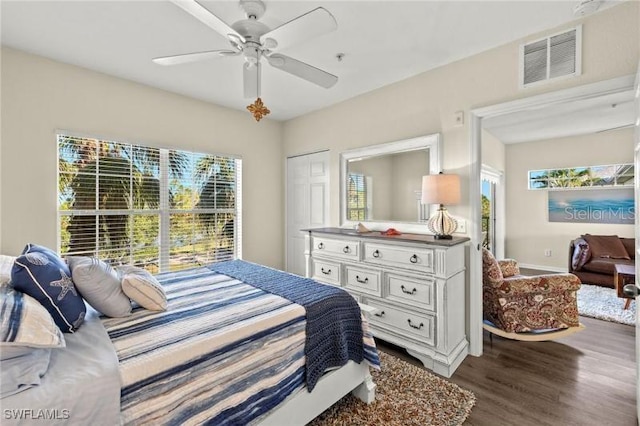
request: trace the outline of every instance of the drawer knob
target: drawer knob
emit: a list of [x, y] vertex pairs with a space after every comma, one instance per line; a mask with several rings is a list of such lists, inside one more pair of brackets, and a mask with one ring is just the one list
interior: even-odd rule
[[322, 242], [318, 244], [317, 248], [320, 249], [324, 249], [324, 245]]
[[322, 273], [326, 275], [330, 275], [331, 273], [331, 269], [325, 270], [322, 266], [321, 271]]
[[360, 279], [360, 278], [357, 274], [356, 276], [356, 281], [360, 283], [367, 284], [368, 282], [368, 277], [364, 277], [366, 278], [364, 280]]
[[375, 250], [372, 255], [374, 258], [378, 258], [380, 257], [380, 253], [379, 250]]
[[383, 317], [385, 315], [385, 311], [381, 311], [380, 313], [375, 313], [373, 314], [377, 317]]
[[343, 249], [343, 252], [347, 254], [351, 252], [351, 250], [349, 246], [345, 246]]
[[416, 293], [417, 291], [417, 289], [416, 288], [412, 288], [414, 289], [410, 291], [405, 288], [404, 285], [401, 285], [401, 289], [403, 293], [412, 295]]
[[418, 262], [418, 258], [415, 254], [411, 256], [410, 261], [410, 262], [414, 264]]
[[425, 325], [421, 322], [418, 326], [413, 324], [411, 321], [411, 319], [406, 320], [408, 321], [409, 326], [415, 329], [420, 329]]

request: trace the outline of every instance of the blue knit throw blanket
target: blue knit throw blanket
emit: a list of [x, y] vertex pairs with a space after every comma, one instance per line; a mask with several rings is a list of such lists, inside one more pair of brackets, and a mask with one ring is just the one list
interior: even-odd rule
[[351, 360], [360, 363], [364, 358], [363, 343], [363, 335], [360, 309], [357, 301], [341, 288], [321, 284], [313, 280], [240, 260], [234, 260], [214, 264], [208, 267], [213, 271], [229, 276], [273, 294], [283, 297], [305, 308], [307, 316], [305, 349], [306, 361], [306, 378], [308, 391], [311, 392], [319, 379], [327, 368], [339, 367]]

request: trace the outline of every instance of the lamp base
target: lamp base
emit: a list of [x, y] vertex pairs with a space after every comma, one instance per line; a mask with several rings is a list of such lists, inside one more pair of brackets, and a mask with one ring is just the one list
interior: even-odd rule
[[428, 229], [434, 234], [434, 238], [438, 240], [445, 240], [452, 239], [452, 234], [457, 230], [457, 221], [449, 215], [446, 209], [442, 204], [440, 207], [428, 221], [427, 224]]
[[434, 235], [434, 239], [439, 240], [451, 240], [453, 238], [452, 235]]

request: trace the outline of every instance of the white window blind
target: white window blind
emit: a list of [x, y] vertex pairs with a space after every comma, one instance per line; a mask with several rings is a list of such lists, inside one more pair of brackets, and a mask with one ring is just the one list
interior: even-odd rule
[[114, 264], [134, 264], [155, 272], [174, 270], [240, 257], [241, 216], [240, 189], [241, 160], [233, 157], [154, 148], [132, 144], [62, 135], [58, 136], [58, 176], [59, 244], [61, 254], [97, 256]]
[[367, 180], [364, 175], [357, 173], [349, 173], [348, 179], [347, 198], [348, 202], [347, 211], [347, 220], [356, 221], [367, 220]]

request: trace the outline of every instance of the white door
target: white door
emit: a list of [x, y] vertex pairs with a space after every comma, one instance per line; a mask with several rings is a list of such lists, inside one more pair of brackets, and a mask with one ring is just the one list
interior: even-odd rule
[[287, 175], [286, 248], [287, 252], [286, 261], [286, 268], [288, 272], [304, 276], [306, 271], [305, 262], [305, 256], [304, 233], [300, 230], [310, 228], [323, 227], [329, 225], [329, 151], [322, 151], [317, 153], [287, 158]]

